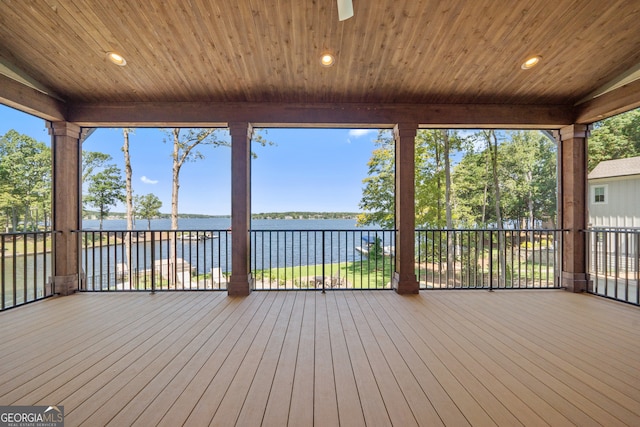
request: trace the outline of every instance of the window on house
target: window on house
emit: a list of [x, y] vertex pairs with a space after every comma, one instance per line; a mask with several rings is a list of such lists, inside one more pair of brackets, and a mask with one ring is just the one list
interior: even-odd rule
[[606, 187], [604, 186], [597, 186], [599, 187], [594, 187], [594, 203], [606, 203]]

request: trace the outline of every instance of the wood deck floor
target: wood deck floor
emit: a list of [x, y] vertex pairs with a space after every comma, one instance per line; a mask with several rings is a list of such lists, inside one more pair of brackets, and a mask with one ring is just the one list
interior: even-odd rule
[[0, 313], [0, 405], [64, 405], [66, 426], [130, 425], [353, 426], [573, 425], [640, 426], [640, 309], [594, 296], [557, 291], [429, 291], [416, 296], [400, 296], [391, 291], [337, 291], [324, 294], [313, 292], [256, 292], [245, 298], [229, 298], [225, 293], [81, 294], [48, 300]]

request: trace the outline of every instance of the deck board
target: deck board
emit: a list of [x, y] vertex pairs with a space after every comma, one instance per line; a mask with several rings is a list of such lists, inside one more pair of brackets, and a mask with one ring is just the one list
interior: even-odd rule
[[414, 425], [608, 425], [640, 425], [640, 309], [590, 295], [553, 291], [522, 291], [431, 291], [411, 296], [400, 296], [391, 291], [256, 292], [242, 299], [217, 292], [82, 294], [46, 300], [0, 313], [0, 405], [65, 405], [66, 425], [164, 425], [315, 426]]

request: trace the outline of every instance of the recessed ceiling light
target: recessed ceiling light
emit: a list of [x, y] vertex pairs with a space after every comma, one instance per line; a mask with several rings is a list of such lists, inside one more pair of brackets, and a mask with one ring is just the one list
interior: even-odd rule
[[335, 62], [335, 57], [330, 53], [323, 53], [321, 57], [321, 65], [325, 67], [331, 67]]
[[526, 70], [530, 69], [534, 67], [539, 64], [540, 60], [542, 59], [541, 56], [536, 55], [529, 58], [521, 65], [521, 69]]
[[125, 66], [127, 62], [126, 62], [125, 58], [117, 53], [113, 52], [108, 52], [106, 56], [107, 56], [107, 59], [113, 63], [119, 66]]

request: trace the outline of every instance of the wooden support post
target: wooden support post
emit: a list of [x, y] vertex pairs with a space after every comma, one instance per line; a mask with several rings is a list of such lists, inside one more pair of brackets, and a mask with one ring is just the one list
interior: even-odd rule
[[584, 125], [572, 125], [561, 129], [559, 136], [560, 186], [560, 223], [563, 230], [561, 284], [570, 292], [584, 292], [587, 288], [588, 277], [586, 270], [586, 234], [582, 230], [586, 229], [587, 219], [587, 146], [588, 128]]
[[395, 218], [396, 224], [395, 253], [395, 270], [392, 282], [393, 288], [400, 294], [418, 294], [419, 286], [415, 273], [415, 139], [417, 132], [417, 124], [404, 124], [397, 124], [394, 130], [396, 158]]
[[250, 123], [244, 122], [229, 123], [229, 129], [231, 137], [232, 153], [232, 240], [232, 272], [228, 286], [228, 296], [248, 296], [253, 287], [253, 280], [250, 273], [250, 220], [251, 210], [250, 206], [251, 194], [250, 170], [251, 148], [251, 140], [253, 129]]
[[53, 280], [54, 292], [60, 295], [67, 295], [75, 292], [78, 288], [80, 270], [78, 237], [72, 230], [79, 230], [81, 226], [81, 158], [80, 127], [74, 124], [66, 122], [54, 122], [48, 124], [49, 132], [52, 136], [53, 199], [52, 204], [53, 228], [56, 232], [54, 236], [54, 248], [53, 255], [54, 275]]

